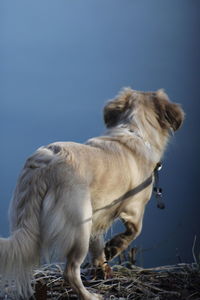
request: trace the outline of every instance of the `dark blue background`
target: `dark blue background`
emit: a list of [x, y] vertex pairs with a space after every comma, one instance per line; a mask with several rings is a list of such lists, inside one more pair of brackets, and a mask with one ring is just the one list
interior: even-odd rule
[[[54, 141], [67, 140], [82, 142], [93, 136], [97, 136], [104, 132], [102, 117], [102, 109], [107, 99], [114, 97], [121, 87], [128, 86], [140, 90], [155, 90], [159, 88], [165, 88], [171, 99], [181, 103], [186, 113], [186, 121], [181, 131], [172, 139], [165, 157], [165, 164], [161, 177], [162, 185], [165, 191], [166, 210], [159, 211], [153, 198], [148, 205], [145, 215], [143, 232], [134, 244], [142, 250], [138, 256], [138, 264], [148, 266], [178, 263], [177, 252], [185, 263], [193, 261], [192, 248], [195, 234], [197, 238], [195, 250], [198, 256], [200, 243], [199, 156], [199, 123], [200, 57], [199, 26], [200, 4], [199, 0], [75, 0], [17, 0], [1, 0], [0, 7], [0, 149], [0, 234], [7, 237], [9, 230], [7, 215], [9, 202], [20, 170], [25, 160], [37, 147]], [[117, 232], [115, 226], [112, 231]]]

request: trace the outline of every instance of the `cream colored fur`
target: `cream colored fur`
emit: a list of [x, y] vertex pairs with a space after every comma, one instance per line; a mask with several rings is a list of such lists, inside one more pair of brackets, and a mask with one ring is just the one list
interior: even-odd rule
[[[100, 266], [105, 270], [105, 261], [104, 244], [102, 240], [102, 233], [106, 231], [115, 219], [119, 217], [124, 221], [127, 229], [125, 233], [113, 238], [105, 250], [109, 252], [113, 244], [118, 255], [141, 232], [144, 209], [152, 194], [152, 184], [134, 196], [112, 205], [113, 201], [140, 184], [153, 173], [156, 163], [160, 161], [169, 138], [169, 131], [171, 127], [175, 130], [179, 128], [183, 120], [183, 112], [179, 106], [170, 102], [163, 91], [152, 93], [137, 92], [131, 89], [125, 89], [113, 100], [106, 105], [104, 111], [104, 119], [108, 129], [105, 135], [89, 140], [85, 145], [69, 142], [58, 142], [38, 149], [26, 162], [18, 181], [10, 208], [11, 234], [9, 238], [0, 238], [0, 272], [4, 279], [15, 280], [14, 296], [17, 300], [21, 295], [25, 300], [33, 293], [31, 282], [33, 268], [38, 264], [42, 254], [47, 257], [54, 253], [61, 259], [67, 259], [66, 268], [64, 274], [74, 290], [78, 293], [81, 299], [86, 300], [99, 298], [99, 296], [90, 294], [83, 285], [80, 276], [80, 267], [90, 247], [94, 265]], [[127, 238], [127, 232], [131, 234], [131, 238]]]

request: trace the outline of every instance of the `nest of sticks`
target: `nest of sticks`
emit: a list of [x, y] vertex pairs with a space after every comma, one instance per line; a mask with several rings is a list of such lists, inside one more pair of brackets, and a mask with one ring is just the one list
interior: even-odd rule
[[[101, 280], [88, 279], [92, 269], [88, 268], [82, 270], [82, 278], [84, 284], [90, 292], [101, 294], [104, 299], [135, 299], [139, 300], [152, 299], [156, 300], [181, 299], [200, 300], [200, 270], [198, 264], [182, 264], [144, 269], [131, 264], [113, 266], [113, 279]], [[53, 264], [44, 266], [40, 269], [35, 271], [34, 277], [35, 293], [35, 300], [58, 299], [77, 299], [77, 297], [70, 287], [63, 279], [63, 264]]]

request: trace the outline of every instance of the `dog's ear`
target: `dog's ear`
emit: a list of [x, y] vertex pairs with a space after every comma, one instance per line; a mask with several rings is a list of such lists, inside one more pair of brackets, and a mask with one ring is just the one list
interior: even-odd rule
[[166, 104], [165, 109], [165, 118], [174, 131], [178, 130], [181, 126], [183, 122], [184, 118], [184, 113], [180, 105], [175, 103], [170, 103], [170, 102]]
[[162, 90], [158, 90], [156, 93], [156, 97], [154, 97], [154, 104], [157, 112], [158, 118], [158, 123], [159, 121], [161, 127], [165, 129], [167, 129], [171, 128], [175, 131], [179, 129], [183, 122], [184, 118], [184, 112], [179, 104], [170, 102], [170, 101], [167, 94]]
[[134, 92], [133, 90], [129, 88], [125, 88], [115, 99], [109, 101], [105, 107], [104, 108], [104, 121], [105, 123], [108, 128], [116, 126], [125, 115], [127, 115], [130, 109], [133, 109], [134, 103], [133, 105], [134, 99]]
[[117, 107], [115, 107], [115, 104], [114, 106], [111, 100], [110, 103], [107, 104], [104, 109], [104, 121], [106, 125], [108, 128], [111, 127], [115, 126], [115, 125], [119, 122], [121, 113], [121, 109]]

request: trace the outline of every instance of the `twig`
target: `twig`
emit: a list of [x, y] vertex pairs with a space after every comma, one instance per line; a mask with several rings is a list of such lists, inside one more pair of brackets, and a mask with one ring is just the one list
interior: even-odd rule
[[196, 240], [196, 236], [195, 234], [192, 248], [192, 252], [195, 265], [196, 264], [198, 264], [197, 261], [195, 253], [195, 248]]

